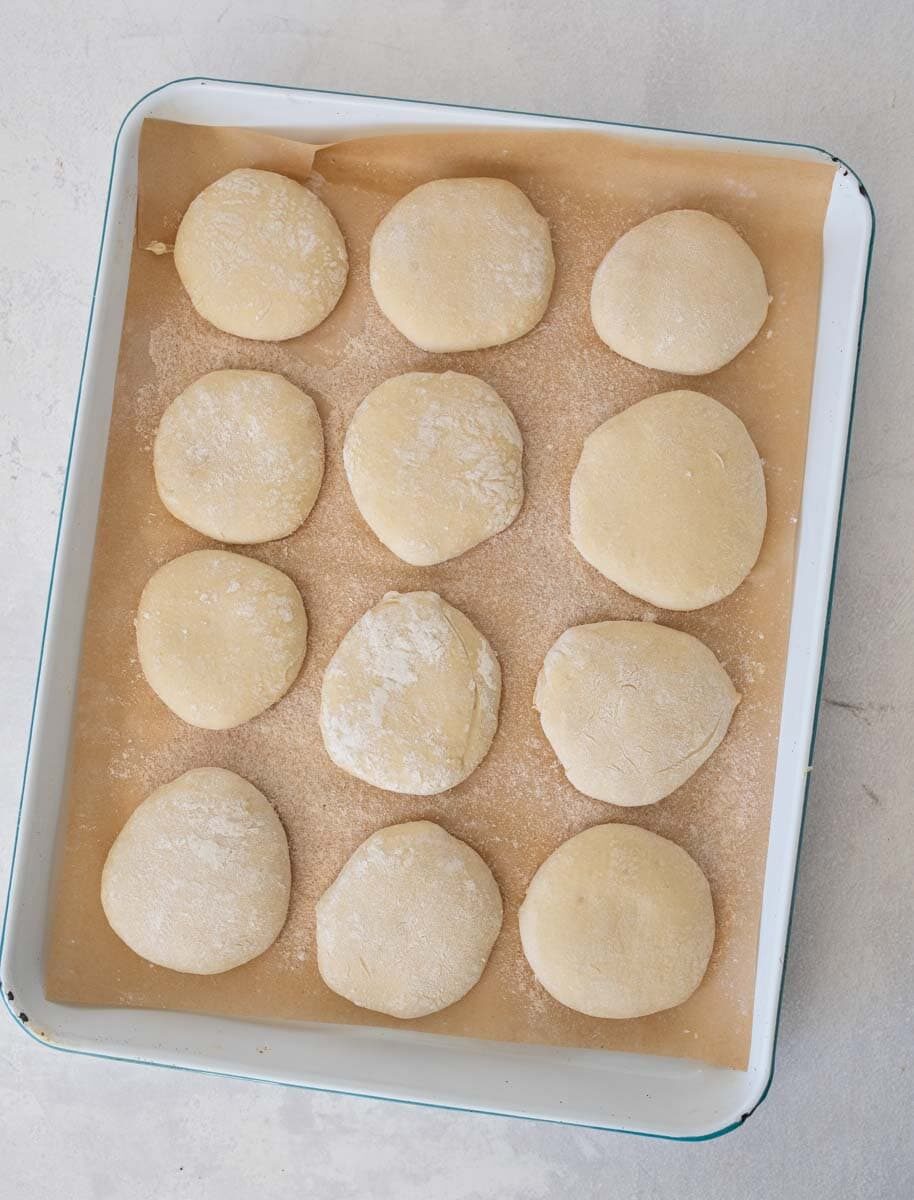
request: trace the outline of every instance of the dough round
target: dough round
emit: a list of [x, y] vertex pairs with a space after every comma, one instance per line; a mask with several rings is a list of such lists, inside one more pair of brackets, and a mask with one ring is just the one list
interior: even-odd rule
[[464, 615], [433, 592], [389, 593], [348, 631], [327, 667], [322, 685], [320, 721], [324, 744], [332, 760], [345, 771], [377, 787], [399, 793], [427, 796], [448, 790], [469, 776], [486, 755], [497, 728], [502, 673], [489, 644]]
[[507, 343], [529, 332], [541, 319], [549, 302], [554, 276], [554, 260], [548, 224], [520, 189], [505, 180], [490, 178], [441, 179], [421, 185], [397, 202], [379, 224], [372, 238], [370, 254], [370, 283], [379, 307], [392, 324], [414, 344], [431, 353], [473, 350]]
[[272, 172], [245, 168], [234, 170], [207, 187], [191, 202], [179, 226], [173, 256], [179, 277], [198, 313], [218, 329], [241, 337], [267, 341], [281, 341], [301, 335], [321, 323], [335, 307], [345, 287], [349, 268], [345, 242], [331, 211], [311, 191], [289, 178]]
[[685, 782], [711, 755], [723, 739], [740, 698], [713, 652], [695, 637], [651, 622], [609, 621], [570, 628], [562, 634], [548, 652], [538, 679], [534, 701], [545, 733], [573, 786], [591, 798], [622, 806], [648, 805], [663, 799]]
[[769, 295], [762, 267], [757, 257], [731, 225], [700, 210], [674, 210], [652, 217], [625, 233], [607, 253], [596, 273], [591, 291], [591, 314], [598, 336], [619, 355], [648, 367], [678, 374], [699, 375], [714, 372], [737, 356], [756, 336], [768, 315]]
[[142, 593], [136, 622], [139, 659], [146, 680], [162, 701], [188, 724], [205, 729], [225, 729], [237, 726], [265, 711], [288, 691], [298, 674], [306, 651], [307, 619], [301, 596], [292, 580], [282, 572], [257, 560], [226, 551], [202, 550], [183, 555], [163, 565], [151, 577]]
[[102, 873], [101, 902], [110, 927], [134, 952], [151, 962], [176, 971], [204, 975], [225, 972], [260, 955], [275, 941], [286, 919], [290, 893], [290, 862], [286, 834], [272, 806], [252, 784], [230, 771], [211, 767], [189, 771], [154, 792], [135, 809], [110, 849]]
[[368, 395], [357, 409], [345, 437], [344, 454], [345, 470], [359, 511], [380, 540], [401, 559], [416, 566], [432, 565], [455, 557], [511, 525], [523, 501], [522, 438], [514, 417], [497, 393], [483, 381], [466, 373], [407, 373], [386, 381]]
[[591, 1016], [607, 1018], [635, 1018], [680, 1005], [695, 991], [705, 974], [715, 939], [715, 919], [709, 884], [694, 860], [675, 843], [638, 827], [625, 824], [605, 824], [586, 830], [562, 844], [536, 871], [518, 915], [523, 951], [538, 981], [560, 1004]]
[[626, 591], [658, 607], [686, 611], [712, 604], [736, 590], [754, 566], [761, 548], [767, 517], [765, 483], [761, 460], [744, 425], [735, 414], [707, 396], [692, 391], [677, 391], [647, 398], [606, 421], [587, 437], [570, 487], [571, 531], [575, 547], [591, 565]]
[[260, 543], [288, 536], [305, 520], [317, 497], [323, 474], [323, 438], [319, 415], [312, 399], [280, 375], [262, 371], [222, 370], [203, 375], [172, 402], [161, 418], [154, 445], [154, 469], [158, 493], [165, 507], [179, 520], [215, 540], [238, 544]]
[[487, 865], [473, 849], [430, 821], [418, 821], [388, 827], [373, 834], [357, 849], [316, 905], [316, 936], [319, 973], [329, 988], [359, 1006], [403, 1019], [419, 1017], [442, 1010], [460, 999], [478, 982], [501, 927], [503, 911], [500, 891]]

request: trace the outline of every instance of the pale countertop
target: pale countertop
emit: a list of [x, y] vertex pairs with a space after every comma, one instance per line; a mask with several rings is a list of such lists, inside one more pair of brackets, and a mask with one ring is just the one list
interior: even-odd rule
[[227, 0], [95, 2], [87, 19], [62, 0], [0, 0], [0, 504], [3, 558], [3, 684], [0, 695], [0, 877], [5, 880], [19, 791], [46, 588], [114, 135], [123, 112], [143, 93], [167, 79], [198, 74], [540, 111], [815, 143], [845, 158], [863, 178], [876, 204], [877, 230], [824, 703], [804, 843], [775, 1077], [768, 1099], [743, 1128], [715, 1142], [691, 1145], [373, 1102], [66, 1056], [41, 1048], [0, 1016], [0, 1194], [42, 1200], [291, 1197], [441, 1200], [628, 1197], [906, 1199], [914, 1193], [914, 1021], [914, 727], [914, 444], [911, 280], [914, 275], [914, 162], [907, 141], [914, 119], [914, 10], [901, 0], [771, 0], [747, 10], [729, 0], [644, 0], [639, 4], [577, 0], [434, 0], [232, 3]]

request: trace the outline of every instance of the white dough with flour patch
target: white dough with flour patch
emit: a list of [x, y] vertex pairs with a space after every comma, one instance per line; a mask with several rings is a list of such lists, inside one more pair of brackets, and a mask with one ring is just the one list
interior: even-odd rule
[[102, 874], [101, 899], [106, 918], [116, 934], [141, 957], [172, 970], [203, 975], [225, 972], [260, 955], [275, 941], [286, 919], [290, 894], [290, 861], [286, 836], [276, 812], [257, 788], [231, 771], [210, 767], [189, 771], [153, 792], [131, 815], [109, 851]]
[[399, 200], [381, 221], [372, 238], [370, 256], [370, 282], [377, 303], [390, 322], [414, 344], [429, 352], [451, 352], [480, 349], [509, 342], [529, 332], [543, 316], [551, 295], [555, 266], [548, 224], [518, 187], [506, 180], [491, 178], [438, 179], [421, 185]]
[[523, 502], [522, 437], [511, 411], [487, 383], [468, 374], [415, 372], [388, 379], [367, 396], [356, 411], [345, 437], [344, 456], [346, 473], [359, 511], [380, 540], [401, 559], [414, 565], [432, 565], [455, 557], [511, 525]]
[[359, 1006], [406, 1020], [434, 1013], [456, 1002], [478, 982], [501, 927], [503, 911], [500, 892], [488, 866], [472, 848], [427, 820], [387, 827], [373, 834], [357, 849], [316, 905], [317, 966], [326, 985]]
[[218, 329], [243, 338], [278, 342], [299, 336], [317, 326], [330, 314], [342, 295], [348, 275], [348, 258], [344, 238], [331, 212], [320, 199], [300, 183], [273, 172], [240, 167], [210, 184], [190, 203], [177, 232], [174, 253], [176, 270], [197, 312]]
[[324, 460], [321, 422], [313, 399], [278, 374], [262, 371], [220, 370], [202, 376], [176, 398], [161, 417], [154, 445], [154, 467], [157, 490], [162, 501], [173, 516], [214, 540], [237, 544], [253, 544], [286, 537], [302, 524], [316, 500], [322, 480]]
[[491, 646], [466, 617], [433, 592], [391, 593], [362, 616], [344, 637], [326, 669], [321, 692], [320, 726], [326, 750], [338, 767], [384, 790], [415, 795], [433, 795], [450, 789], [469, 776], [486, 755], [497, 728], [502, 673]]

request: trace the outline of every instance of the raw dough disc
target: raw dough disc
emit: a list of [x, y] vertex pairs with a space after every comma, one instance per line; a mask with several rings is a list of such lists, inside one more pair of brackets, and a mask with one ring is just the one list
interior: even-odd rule
[[591, 291], [591, 315], [599, 337], [620, 355], [644, 366], [678, 374], [699, 375], [714, 372], [737, 356], [755, 338], [766, 318], [770, 298], [763, 270], [756, 256], [731, 225], [703, 211], [675, 210], [659, 214], [628, 231], [607, 253], [596, 273]]
[[277, 342], [298, 336], [320, 324], [337, 304], [347, 281], [348, 261], [344, 239], [331, 212], [316, 195], [296, 181], [272, 172], [245, 168], [232, 171], [208, 186], [191, 202], [179, 226], [174, 249], [175, 266], [197, 312], [218, 329], [245, 338]]
[[101, 899], [107, 920], [116, 934], [142, 958], [172, 970], [203, 975], [225, 972], [260, 955], [275, 941], [285, 921], [290, 897], [290, 862], [286, 834], [272, 806], [252, 784], [230, 771], [212, 767], [192, 770], [156, 790], [133, 812], [112, 846], [102, 872]]
[[416, 372], [398, 376], [381, 384], [362, 401], [349, 426], [344, 445], [344, 465], [359, 512], [382, 542], [400, 558], [414, 565], [432, 565], [457, 556], [512, 524], [523, 501], [522, 438], [512, 413], [488, 383], [468, 374]]
[[712, 604], [735, 590], [752, 570], [761, 548], [767, 516], [764, 474], [757, 450], [740, 418], [710, 397], [692, 391], [677, 391], [649, 397], [606, 421], [587, 437], [571, 485], [571, 533], [576, 548], [592, 566], [628, 592], [658, 607], [686, 611]]
[[565, 842], [545, 860], [533, 877], [518, 915], [523, 951], [538, 981], [559, 1003], [590, 1016], [608, 1018], [635, 1018], [680, 1005], [695, 991], [705, 974], [715, 938], [715, 920], [709, 884], [696, 862], [678, 845], [649, 831], [628, 824], [605, 824], [586, 830]]
[[370, 283], [379, 307], [395, 327], [417, 346], [430, 352], [449, 352], [479, 349], [509, 342], [529, 332], [541, 319], [549, 302], [554, 276], [554, 260], [548, 224], [520, 189], [508, 181], [491, 178], [440, 179], [418, 186], [395, 204], [378, 226], [372, 238], [370, 254]]
[[609, 621], [569, 628], [548, 651], [536, 685], [535, 702], [545, 733], [573, 786], [589, 797], [622, 806], [654, 804], [676, 790], [710, 757], [725, 735], [740, 697], [712, 651], [693, 636], [648, 621]]
[[446, 791], [468, 777], [487, 753], [497, 727], [501, 680], [499, 664], [487, 641], [464, 615], [433, 592], [390, 593], [357, 621], [344, 638], [327, 667], [322, 685], [320, 721], [324, 744], [332, 760], [345, 771], [384, 790], [415, 795], [430, 795]]
[[166, 508], [179, 520], [215, 540], [238, 544], [259, 543], [288, 536], [305, 520], [317, 497], [323, 474], [323, 437], [319, 415], [312, 399], [280, 375], [264, 371], [220, 370], [201, 376], [173, 401], [161, 418], [154, 445], [154, 468], [158, 493]]
[[444, 1009], [464, 996], [478, 982], [500, 929], [503, 915], [501, 894], [488, 866], [473, 849], [428, 820], [391, 826], [374, 833], [354, 853], [316, 905], [317, 966], [326, 985], [356, 1005], [403, 1019], [419, 1017]]
[[146, 680], [162, 701], [188, 724], [207, 729], [230, 729], [264, 712], [288, 691], [298, 674], [306, 651], [307, 619], [301, 596], [292, 580], [281, 571], [248, 557], [226, 551], [203, 550], [188, 553], [163, 565], [151, 577], [142, 593], [136, 622], [139, 659]]

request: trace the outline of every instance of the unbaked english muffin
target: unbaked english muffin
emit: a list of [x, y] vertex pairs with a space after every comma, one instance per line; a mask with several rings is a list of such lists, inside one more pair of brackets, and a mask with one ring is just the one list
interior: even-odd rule
[[513, 341], [533, 329], [545, 313], [552, 290], [555, 266], [548, 224], [518, 187], [508, 181], [495, 178], [440, 179], [420, 185], [397, 202], [379, 224], [371, 241], [370, 282], [377, 304], [394, 326], [418, 347], [431, 352], [452, 352], [481, 349]]
[[389, 379], [373, 390], [360, 404], [346, 434], [343, 463], [358, 510], [381, 541], [400, 558], [414, 565], [430, 565], [454, 558], [511, 525], [523, 501], [522, 438], [510, 409], [489, 385], [474, 376], [450, 371], [444, 373], [414, 372]]
[[107, 920], [116, 934], [138, 955], [157, 965], [185, 973], [208, 975], [230, 970], [262, 954], [275, 941], [285, 922], [289, 903], [291, 875], [287, 837], [275, 810], [256, 787], [230, 770], [208, 767], [192, 770], [157, 789], [137, 807], [120, 832], [106, 858], [101, 879], [101, 901]]
[[293, 581], [282, 572], [255, 559], [226, 551], [204, 550], [187, 553], [163, 565], [151, 576], [141, 596], [135, 625], [140, 666], [151, 688], [171, 710], [187, 723], [203, 729], [230, 729], [251, 719], [275, 704], [293, 685], [305, 657], [308, 623], [302, 597]]
[[237, 544], [252, 544], [287, 537], [303, 523], [317, 498], [323, 476], [324, 458], [321, 422], [313, 399], [280, 375], [265, 371], [223, 370], [211, 372], [196, 380], [170, 404], [160, 420], [153, 452], [156, 486], [162, 502], [176, 518], [214, 540]]
[[731, 225], [705, 212], [696, 210], [672, 210], [650, 218], [623, 235], [607, 253], [595, 275], [591, 295], [591, 315], [600, 338], [621, 356], [648, 367], [678, 374], [699, 375], [714, 372], [736, 357], [755, 337], [766, 320], [770, 299], [763, 269], [754, 252]]
[[650, 396], [604, 422], [587, 437], [570, 488], [571, 537], [577, 549], [592, 566], [627, 592], [661, 608], [686, 611], [711, 605], [733, 592], [752, 570], [761, 549], [768, 514], [763, 466], [747, 429], [734, 413], [706, 395], [686, 390]]
[[520, 934], [524, 953], [539, 983], [561, 1004], [592, 1017], [622, 1019], [644, 1016], [680, 1005], [698, 988], [706, 971], [715, 940], [715, 919], [710, 887], [702, 871], [688, 853], [673, 842], [634, 825], [605, 824], [588, 829], [560, 845], [536, 871], [519, 912]]
[[405, 1019], [424, 1016], [448, 1007], [467, 993], [479, 980], [502, 924], [502, 897], [490, 869], [475, 850], [430, 821], [414, 821], [379, 830], [360, 845], [316, 905], [317, 966], [326, 985], [360, 1007]]
[[179, 226], [173, 255], [178, 274], [197, 312], [219, 330], [252, 340], [281, 341], [296, 337], [318, 326], [332, 311], [341, 297], [348, 277], [348, 258], [344, 238], [331, 212], [313, 192], [288, 177], [268, 171], [240, 167], [212, 183], [193, 199]]
[[328, 755], [341, 769], [381, 789], [415, 795], [432, 795], [448, 790], [467, 778], [486, 756], [497, 727], [502, 675], [493, 649], [466, 616], [433, 592], [392, 593], [363, 615], [347, 633], [326, 668], [321, 692], [320, 727]]
[[709, 648], [693, 636], [652, 622], [609, 621], [568, 628], [548, 651], [537, 681], [534, 701], [545, 733], [573, 786], [592, 798], [620, 806], [650, 805], [670, 795], [695, 773], [721, 744], [740, 698], [722, 665]]

